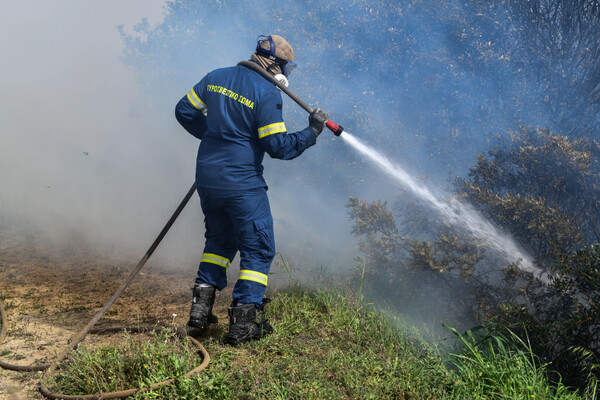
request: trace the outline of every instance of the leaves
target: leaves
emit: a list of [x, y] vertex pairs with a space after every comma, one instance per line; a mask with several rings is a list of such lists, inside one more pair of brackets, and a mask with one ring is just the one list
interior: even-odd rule
[[551, 263], [559, 252], [571, 251], [584, 244], [590, 244], [600, 240], [597, 234], [600, 179], [599, 157], [600, 148], [597, 142], [582, 138], [570, 139], [564, 136], [553, 134], [547, 129], [534, 129], [523, 127], [517, 131], [513, 131], [489, 152], [489, 157], [479, 155], [476, 164], [470, 168], [468, 179], [457, 179], [455, 183], [458, 191], [487, 215], [514, 235], [520, 243], [542, 263], [547, 265]]

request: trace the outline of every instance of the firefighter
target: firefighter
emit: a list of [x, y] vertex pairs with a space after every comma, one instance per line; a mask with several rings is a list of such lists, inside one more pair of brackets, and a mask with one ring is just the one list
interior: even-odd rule
[[[309, 126], [299, 132], [288, 133], [282, 117], [282, 96], [277, 87], [255, 71], [247, 67], [238, 65], [233, 67], [218, 69], [207, 74], [176, 105], [175, 114], [178, 121], [189, 133], [201, 140], [197, 156], [196, 184], [205, 218], [205, 245], [193, 291], [193, 296], [188, 326], [202, 329], [218, 321], [212, 312], [216, 290], [223, 290], [227, 284], [227, 270], [238, 250], [240, 254], [240, 273], [233, 291], [233, 300], [228, 310], [230, 324], [227, 342], [234, 345], [263, 337], [274, 330], [267, 320], [257, 321], [257, 314], [269, 301], [264, 295], [267, 285], [270, 266], [275, 254], [273, 223], [262, 166], [265, 152], [272, 158], [288, 160], [297, 157], [314, 144], [329, 118], [327, 113], [317, 108], [309, 116]], [[291, 71], [295, 66], [293, 49], [285, 39], [277, 35], [259, 36], [255, 53], [249, 58], [277, 78], [286, 81]]]

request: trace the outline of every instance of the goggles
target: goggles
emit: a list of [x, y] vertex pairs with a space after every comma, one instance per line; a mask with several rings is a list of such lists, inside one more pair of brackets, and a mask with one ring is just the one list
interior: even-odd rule
[[[275, 47], [271, 36], [260, 35], [257, 40], [256, 53], [265, 57], [277, 63], [281, 68], [282, 72], [284, 76], [288, 77], [292, 70], [298, 65], [294, 62], [285, 60], [276, 56], [275, 51]], [[260, 45], [264, 42], [269, 42], [269, 49], [265, 49]]]

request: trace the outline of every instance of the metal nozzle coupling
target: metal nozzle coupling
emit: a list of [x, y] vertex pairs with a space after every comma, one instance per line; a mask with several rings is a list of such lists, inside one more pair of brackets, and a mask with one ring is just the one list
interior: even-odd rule
[[335, 136], [340, 136], [343, 131], [344, 128], [340, 125], [337, 124], [330, 120], [328, 120], [326, 124], [327, 128], [328, 128], [333, 132]]

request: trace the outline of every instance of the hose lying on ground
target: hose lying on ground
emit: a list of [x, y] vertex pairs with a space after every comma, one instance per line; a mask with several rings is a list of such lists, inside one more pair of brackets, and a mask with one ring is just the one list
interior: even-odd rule
[[[52, 399], [80, 400], [97, 399], [111, 399], [124, 398], [142, 392], [159, 388], [173, 383], [176, 379], [171, 379], [145, 387], [131, 389], [122, 391], [89, 395], [66, 395], [51, 392], [43, 383], [43, 379], [57, 369], [60, 362], [68, 357], [70, 351], [76, 348], [89, 332], [120, 296], [141, 270], [187, 204], [195, 191], [195, 183], [194, 183], [156, 239], [134, 269], [104, 306], [84, 328], [70, 339], [68, 347], [63, 350], [51, 364], [23, 366], [10, 364], [0, 360], [0, 367], [5, 369], [19, 371], [45, 371], [39, 384], [39, 391], [46, 397]], [[202, 363], [194, 369], [186, 373], [181, 377], [189, 377], [202, 371], [209, 363], [210, 357], [205, 348], [195, 339], [188, 336], [194, 345], [198, 347], [203, 359]], [[3, 341], [7, 331], [7, 322], [5, 310], [0, 302], [0, 320], [2, 324], [0, 328], [0, 345]]]

